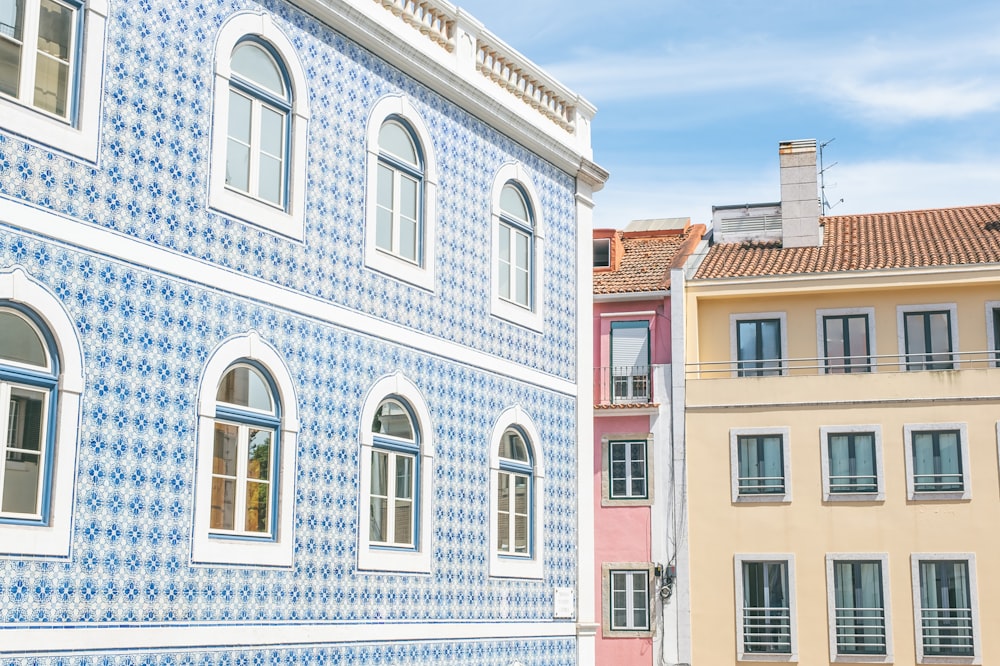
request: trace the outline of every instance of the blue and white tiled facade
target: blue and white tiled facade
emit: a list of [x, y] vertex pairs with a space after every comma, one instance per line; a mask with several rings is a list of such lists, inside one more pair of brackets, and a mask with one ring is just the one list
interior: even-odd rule
[[[299, 7], [284, 1], [172, 2], [110, 0], [107, 16], [97, 159], [93, 162], [7, 128], [0, 110], [0, 273], [18, 271], [57, 300], [70, 322], [82, 357], [83, 380], [75, 445], [75, 477], [55, 480], [72, 486], [70, 543], [64, 556], [23, 556], [17, 543], [0, 543], [0, 665], [387, 664], [543, 666], [577, 663], [576, 618], [554, 616], [554, 595], [578, 585], [577, 332], [579, 177], [471, 113]], [[278, 353], [291, 379], [299, 427], [294, 452], [294, 501], [276, 510], [292, 513], [292, 566], [203, 565], [192, 559], [198, 461], [199, 391], [211, 353], [228, 339], [253, 333]], [[214, 138], [212, 120], [216, 33], [228, 18], [243, 11], [266, 14], [293, 44], [308, 83], [304, 225], [301, 240], [216, 211], [207, 202]], [[420, 499], [430, 503], [430, 573], [359, 571], [362, 409], [373, 384], [396, 372], [414, 383], [426, 402], [434, 446], [433, 478]], [[370, 109], [385, 95], [404, 95], [428, 129], [437, 166], [434, 288], [426, 290], [365, 267], [366, 130]], [[542, 577], [490, 576], [490, 438], [499, 416], [513, 406], [529, 416], [542, 440], [532, 443], [544, 469]], [[513, 161], [531, 180], [546, 230], [540, 332], [491, 315], [491, 192], [498, 169]], [[366, 11], [386, 11], [372, 0], [351, 0]]]

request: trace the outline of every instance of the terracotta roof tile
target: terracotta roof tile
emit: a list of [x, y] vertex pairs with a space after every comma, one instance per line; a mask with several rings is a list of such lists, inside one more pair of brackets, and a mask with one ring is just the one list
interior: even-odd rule
[[782, 248], [780, 242], [752, 242], [717, 244], [712, 247], [695, 275], [695, 279], [778, 275], [843, 271], [996, 263], [1000, 263], [1000, 204], [967, 207], [827, 217], [821, 219], [824, 229], [824, 244], [820, 247]]
[[595, 270], [593, 274], [593, 293], [598, 294], [649, 292], [664, 290], [669, 288], [670, 269], [681, 266], [705, 233], [706, 225], [694, 224], [679, 233], [655, 233], [644, 235], [616, 232], [623, 245], [624, 252], [617, 270]]

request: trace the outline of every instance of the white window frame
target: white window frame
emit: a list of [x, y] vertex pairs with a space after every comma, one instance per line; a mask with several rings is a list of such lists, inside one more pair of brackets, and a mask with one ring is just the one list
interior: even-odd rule
[[[240, 12], [227, 19], [219, 31], [215, 46], [214, 96], [212, 118], [208, 206], [215, 210], [296, 240], [303, 240], [304, 226], [308, 108], [308, 90], [303, 69], [290, 40], [267, 13]], [[227, 145], [232, 53], [239, 42], [248, 35], [258, 37], [273, 47], [288, 78], [291, 100], [288, 158], [285, 168], [287, 179], [284, 209], [226, 186]]]
[[[893, 649], [893, 636], [891, 610], [890, 579], [887, 553], [826, 553], [826, 561], [828, 626], [830, 655], [830, 661], [834, 663], [890, 663], [894, 662]], [[837, 648], [836, 617], [836, 596], [834, 563], [844, 561], [877, 561], [881, 563], [881, 582], [885, 629], [886, 655], [839, 654]]]
[[[544, 221], [539, 198], [528, 169], [523, 164], [510, 162], [503, 165], [494, 177], [491, 199], [491, 274], [490, 295], [491, 315], [535, 331], [542, 332], [544, 321], [545, 270], [544, 265]], [[533, 217], [533, 225], [530, 255], [531, 267], [529, 278], [529, 293], [530, 309], [501, 297], [499, 291], [500, 262], [499, 257], [499, 238], [501, 223], [500, 202], [502, 190], [510, 181], [519, 185]]]
[[873, 358], [876, 354], [875, 321], [875, 309], [871, 307], [853, 308], [816, 309], [816, 326], [818, 374], [838, 374], [827, 372], [827, 355], [824, 325], [824, 318], [832, 317], [866, 316], [869, 354], [869, 368], [868, 372], [873, 373], [877, 368], [877, 359]]
[[897, 342], [899, 358], [899, 369], [903, 372], [929, 371], [927, 370], [909, 370], [907, 360], [905, 316], [911, 314], [938, 311], [949, 311], [949, 321], [951, 344], [950, 352], [952, 369], [959, 369], [961, 361], [958, 353], [960, 349], [957, 312], [957, 303], [940, 303], [939, 304], [897, 305]]
[[[765, 378], [769, 376], [782, 376], [788, 373], [788, 345], [787, 341], [788, 331], [786, 312], [758, 312], [756, 313], [742, 313], [730, 314], [729, 318], [730, 340], [730, 355], [732, 366], [732, 377], [738, 377], [742, 379]], [[781, 355], [780, 364], [776, 375], [740, 375], [738, 341], [738, 323], [746, 321], [769, 320], [776, 319], [780, 321], [780, 347]]]
[[[907, 491], [907, 499], [913, 501], [928, 501], [971, 500], [971, 472], [968, 433], [967, 423], [955, 422], [938, 423], [904, 424], [904, 448]], [[945, 431], [948, 430], [957, 430], [959, 434], [962, 471], [963, 491], [932, 492], [915, 490], [914, 475], [915, 470], [914, 466], [912, 438], [914, 433], [926, 431]]]
[[75, 492], [80, 412], [80, 399], [84, 385], [83, 358], [76, 327], [59, 300], [40, 283], [31, 278], [21, 267], [0, 272], [0, 299], [21, 305], [29, 309], [40, 318], [52, 336], [60, 362], [56, 419], [48, 426], [54, 429], [52, 466], [46, 482], [50, 489], [49, 513], [45, 524], [28, 524], [13, 522], [0, 522], [0, 557], [69, 559], [71, 555], [74, 493]]
[[[543, 579], [545, 550], [544, 535], [545, 478], [542, 443], [539, 433], [532, 420], [520, 406], [506, 408], [498, 417], [489, 440], [490, 462], [489, 497], [489, 576], [494, 577]], [[497, 548], [499, 523], [497, 500], [501, 467], [499, 452], [502, 437], [506, 431], [513, 427], [521, 431], [529, 448], [533, 466], [532, 485], [529, 496], [531, 514], [529, 518], [531, 551], [528, 556], [512, 556], [499, 552]]]
[[[755, 428], [735, 428], [730, 430], [731, 484], [731, 497], [733, 503], [787, 503], [792, 501], [791, 468], [790, 427], [757, 427]], [[784, 482], [784, 493], [739, 494], [739, 440], [740, 436], [780, 436], [782, 440], [782, 447]]]
[[[911, 575], [914, 621], [914, 635], [917, 664], [961, 664], [978, 665], [982, 664], [982, 636], [979, 613], [979, 600], [976, 568], [976, 554], [971, 552], [948, 553], [936, 552], [932, 553], [911, 553]], [[971, 604], [974, 643], [972, 656], [929, 656], [924, 654], [922, 632], [920, 576], [919, 564], [923, 561], [954, 561], [965, 560], [968, 565], [970, 606]]]
[[[799, 662], [798, 648], [795, 555], [790, 553], [736, 553], [734, 557], [735, 587], [736, 648], [738, 661], [779, 662]], [[744, 651], [743, 613], [742, 611], [744, 602], [743, 567], [744, 562], [778, 562], [785, 561], [788, 580], [790, 635], [790, 653], [749, 653]]]
[[[238, 565], [286, 568], [293, 566], [294, 551], [295, 473], [296, 443], [299, 426], [296, 397], [291, 375], [279, 354], [254, 331], [229, 338], [220, 344], [210, 355], [203, 371], [199, 389], [197, 447], [191, 565]], [[267, 538], [221, 538], [210, 529], [213, 450], [218, 387], [220, 381], [233, 364], [244, 359], [255, 361], [265, 369], [274, 383], [277, 394], [271, 397], [281, 404], [281, 421], [278, 435], [280, 443], [273, 478], [278, 484], [277, 493], [273, 494], [272, 510], [277, 512], [276, 533]]]
[[[603, 436], [601, 442], [601, 506], [652, 506], [654, 499], [654, 492], [653, 473], [654, 468], [653, 457], [653, 434], [647, 433], [608, 434]], [[631, 497], [612, 497], [611, 492], [612, 485], [610, 456], [613, 443], [641, 442], [645, 442], [646, 452], [645, 466], [646, 470], [646, 497], [641, 498]]]
[[[435, 291], [436, 224], [436, 208], [438, 177], [437, 165], [430, 133], [414, 105], [406, 96], [393, 94], [382, 97], [374, 105], [367, 121], [366, 138], [366, 179], [364, 264], [368, 268], [425, 290]], [[377, 179], [379, 160], [379, 132], [384, 124], [394, 116], [405, 120], [415, 135], [414, 139], [423, 158], [422, 191], [418, 194], [419, 244], [422, 249], [420, 262], [416, 264], [406, 259], [379, 249], [376, 244], [377, 218]]]
[[[75, 118], [63, 119], [36, 108], [30, 102], [0, 95], [0, 115], [3, 119], [3, 129], [19, 135], [31, 141], [96, 164], [98, 157], [101, 111], [100, 107], [103, 94], [103, 70], [108, 0], [87, 0], [79, 10], [83, 15], [82, 29], [76, 33], [76, 39], [81, 42], [76, 48], [79, 57], [70, 90], [71, 106], [76, 108]], [[34, 5], [37, 14], [37, 1]]]
[[[360, 572], [431, 573], [431, 539], [434, 529], [431, 507], [434, 453], [433, 438], [433, 426], [425, 398], [414, 382], [400, 372], [378, 379], [368, 391], [361, 410], [359, 425], [359, 444], [360, 451], [358, 493], [357, 566]], [[419, 433], [419, 459], [414, 498], [415, 542], [412, 549], [370, 542], [370, 491], [371, 459], [373, 450], [379, 449], [372, 431], [372, 423], [378, 408], [384, 400], [393, 397], [406, 401], [412, 412], [413, 426]]]
[[[601, 563], [601, 574], [602, 618], [601, 620], [602, 636], [606, 638], [652, 637], [654, 631], [656, 606], [653, 592], [655, 583], [654, 566], [647, 562], [617, 562], [613, 563]], [[614, 607], [612, 588], [612, 574], [621, 572], [630, 573], [645, 573], [646, 579], [647, 605], [646, 609], [647, 627], [643, 629], [630, 628], [618, 629], [612, 627], [612, 622]]]
[[[885, 501], [885, 490], [883, 460], [883, 447], [881, 426], [877, 424], [862, 425], [822, 426], [820, 432], [822, 483], [823, 501], [828, 502], [875, 501]], [[877, 488], [877, 492], [865, 492], [835, 493], [831, 492], [830, 475], [829, 444], [829, 436], [833, 434], [864, 434], [873, 433], [874, 442]]]

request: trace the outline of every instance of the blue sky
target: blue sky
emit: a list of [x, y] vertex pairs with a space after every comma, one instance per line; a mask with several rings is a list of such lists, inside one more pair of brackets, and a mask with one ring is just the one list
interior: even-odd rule
[[466, 0], [457, 2], [495, 34], [599, 108], [593, 129], [595, 161], [611, 172], [611, 179], [596, 199], [595, 224], [599, 227], [622, 227], [631, 219], [684, 216], [696, 222], [710, 221], [712, 205], [773, 201], [779, 198], [777, 147], [781, 140], [816, 138], [819, 142], [835, 139], [826, 149], [826, 190], [834, 214], [919, 209], [1000, 202], [1000, 3], [995, 1], [859, 0], [636, 0], [559, 2], [538, 0]]

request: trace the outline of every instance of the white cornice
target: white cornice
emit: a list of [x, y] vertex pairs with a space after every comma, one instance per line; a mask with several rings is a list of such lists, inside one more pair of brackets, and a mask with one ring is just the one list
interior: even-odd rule
[[607, 294], [594, 294], [593, 299], [594, 303], [633, 301], [638, 301], [659, 300], [670, 297], [671, 293], [669, 290], [657, 290], [659, 291], [639, 292], [631, 292]]

